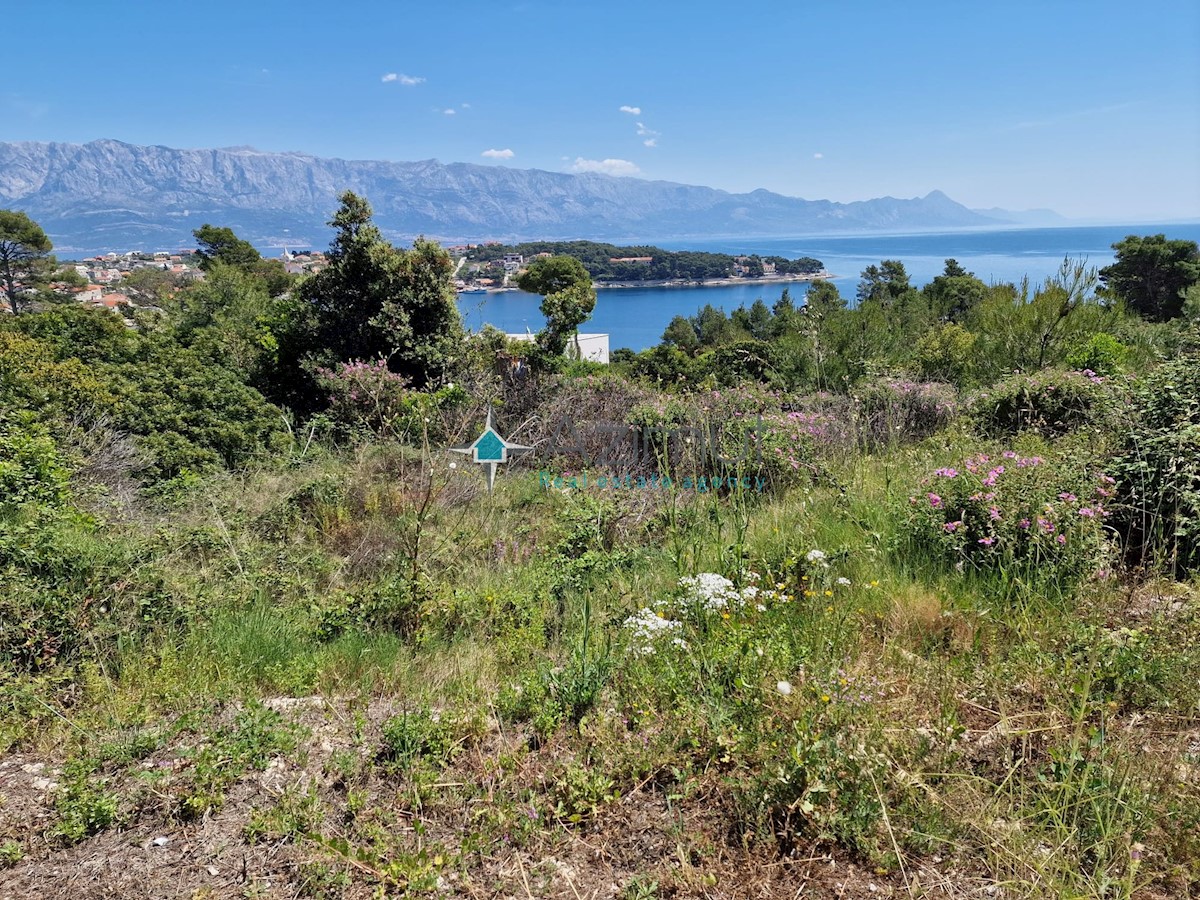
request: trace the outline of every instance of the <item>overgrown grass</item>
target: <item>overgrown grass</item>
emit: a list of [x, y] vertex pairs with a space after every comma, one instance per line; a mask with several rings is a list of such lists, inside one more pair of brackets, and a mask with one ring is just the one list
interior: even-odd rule
[[[940, 853], [1020, 897], [1133, 897], [1140, 886], [1195, 884], [1197, 847], [1175, 825], [1200, 816], [1196, 765], [1184, 736], [1200, 712], [1200, 622], [1194, 586], [1170, 586], [1179, 607], [1156, 602], [1139, 611], [1114, 580], [1088, 578], [1058, 586], [1007, 568], [962, 567], [912, 544], [902, 510], [928, 472], [986, 448], [965, 432], [949, 431], [921, 443], [826, 461], [823, 473], [775, 496], [666, 495], [647, 505], [633, 492], [600, 495], [540, 488], [534, 475], [506, 472], [492, 497], [471, 492], [472, 473], [446, 468], [421, 481], [402, 451], [384, 447], [329, 455], [281, 469], [214, 480], [156, 513], [72, 540], [110, 540], [133, 550], [96, 558], [91, 565], [127, 581], [121, 609], [142, 611], [121, 633], [97, 641], [72, 664], [70, 696], [61, 674], [6, 672], [0, 738], [29, 750], [65, 747], [75, 757], [104, 760], [62, 794], [61, 837], [80, 841], [132, 811], [107, 793], [110, 777], [172, 736], [154, 724], [199, 714], [190, 782], [178, 788], [178, 816], [201, 816], [218, 807], [241, 773], [297, 748], [278, 723], [218, 724], [203, 711], [223, 702], [317, 695], [365, 706], [372, 698], [391, 697], [406, 711], [388, 720], [373, 751], [423, 798], [437, 793], [416, 769], [452, 765], [459, 748], [489, 728], [527, 730], [533, 747], [568, 749], [571, 757], [505, 807], [491, 805], [472, 841], [528, 840], [542, 827], [583, 827], [624, 793], [648, 783], [678, 804], [701, 782], [722, 797], [732, 843], [789, 853], [802, 843], [839, 847], [902, 882], [919, 861]], [[300, 790], [253, 814], [247, 840], [310, 840], [359, 866], [312, 873], [334, 884], [365, 871], [381, 883], [428, 880], [440, 865], [360, 834], [357, 847], [324, 827], [330, 813], [315, 794]], [[678, 581], [703, 572], [724, 575], [739, 598], [708, 605]], [[644, 609], [670, 623], [650, 649], [639, 649], [628, 621]], [[428, 501], [421, 555], [413, 559], [414, 505]], [[346, 795], [348, 821], [366, 815], [363, 798]]]

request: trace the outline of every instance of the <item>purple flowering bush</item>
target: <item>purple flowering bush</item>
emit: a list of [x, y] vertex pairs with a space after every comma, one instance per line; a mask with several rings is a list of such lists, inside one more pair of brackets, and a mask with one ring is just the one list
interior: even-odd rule
[[1022, 454], [1010, 449], [994, 455], [981, 453], [936, 470], [920, 482], [919, 489], [907, 499], [903, 530], [912, 544], [946, 563], [984, 570], [1020, 570], [1038, 578], [1070, 580], [1101, 570], [1111, 552], [1104, 521], [1109, 517], [1108, 503], [1114, 494], [1114, 479], [1072, 459]]
[[1048, 437], [1055, 437], [1090, 426], [1108, 426], [1122, 405], [1123, 381], [1102, 376], [1089, 369], [1079, 371], [1044, 370], [1033, 374], [1016, 374], [972, 395], [968, 406], [981, 431], [993, 436], [1012, 435], [1025, 431], [1036, 432]]
[[953, 387], [943, 383], [914, 381], [906, 379], [880, 379], [865, 386], [860, 392], [860, 426], [865, 443], [869, 446], [887, 445], [902, 440], [919, 440], [930, 436], [947, 427], [958, 415], [957, 395]]
[[414, 390], [405, 376], [390, 371], [386, 360], [380, 359], [370, 362], [358, 360], [339, 364], [333, 368], [319, 368], [316, 373], [318, 383], [325, 392], [328, 403], [327, 414], [334, 423], [352, 433], [370, 432], [382, 437], [419, 442], [428, 429], [433, 438], [441, 438], [443, 411], [461, 404], [465, 399], [465, 394], [451, 384], [434, 392]]

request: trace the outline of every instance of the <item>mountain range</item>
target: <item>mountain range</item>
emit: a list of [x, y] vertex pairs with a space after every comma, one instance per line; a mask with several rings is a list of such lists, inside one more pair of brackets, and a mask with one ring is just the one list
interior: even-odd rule
[[252, 148], [180, 149], [98, 140], [86, 143], [0, 142], [0, 207], [22, 209], [42, 225], [60, 253], [106, 249], [158, 249], [193, 245], [192, 230], [206, 223], [228, 227], [259, 246], [323, 247], [329, 240], [327, 223], [343, 190], [353, 190], [371, 201], [378, 226], [393, 240], [406, 240], [419, 234], [447, 241], [585, 239], [638, 242], [668, 239], [930, 230], [1045, 224], [1049, 211], [970, 210], [938, 191], [914, 199], [881, 198], [847, 203], [793, 198], [761, 189], [741, 195], [707, 187], [590, 173], [573, 174], [461, 163], [362, 161], [320, 158], [300, 153], [261, 152]]

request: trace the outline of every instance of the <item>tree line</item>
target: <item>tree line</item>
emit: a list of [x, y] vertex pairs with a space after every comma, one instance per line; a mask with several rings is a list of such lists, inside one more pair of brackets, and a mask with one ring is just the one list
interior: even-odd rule
[[778, 275], [817, 274], [825, 268], [820, 260], [808, 257], [791, 260], [778, 256], [753, 255], [738, 257], [729, 254], [698, 251], [670, 251], [651, 245], [620, 246], [608, 243], [585, 241], [552, 242], [542, 241], [509, 245], [491, 244], [472, 247], [468, 253], [468, 259], [474, 262], [487, 263], [498, 261], [510, 254], [519, 254], [527, 259], [542, 254], [572, 257], [579, 260], [595, 282], [654, 281], [676, 280], [699, 281], [732, 277], [739, 259], [750, 277], [763, 276], [765, 264], [773, 264]]

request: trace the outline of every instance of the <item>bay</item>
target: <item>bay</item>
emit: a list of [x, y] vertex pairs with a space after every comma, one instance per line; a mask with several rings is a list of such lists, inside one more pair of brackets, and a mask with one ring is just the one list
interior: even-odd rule
[[[942, 272], [946, 258], [953, 258], [987, 283], [1019, 282], [1025, 277], [1038, 284], [1055, 273], [1066, 257], [1100, 268], [1113, 262], [1112, 244], [1129, 235], [1165, 234], [1168, 238], [1200, 241], [1200, 224], [1154, 225], [1133, 225], [984, 230], [888, 235], [805, 236], [793, 238], [740, 238], [655, 242], [664, 249], [781, 256], [787, 258], [809, 256], [821, 259], [844, 297], [852, 301], [863, 268], [889, 258], [902, 260], [914, 285], [920, 287]], [[658, 343], [667, 324], [676, 315], [692, 316], [706, 303], [730, 312], [761, 297], [770, 306], [786, 286], [797, 301], [807, 292], [808, 283], [750, 283], [704, 287], [601, 289], [592, 319], [582, 327], [584, 331], [610, 334], [610, 348], [646, 349]], [[544, 324], [538, 296], [517, 292], [460, 295], [459, 304], [466, 326], [475, 331], [487, 323], [510, 333], [537, 332]]]

